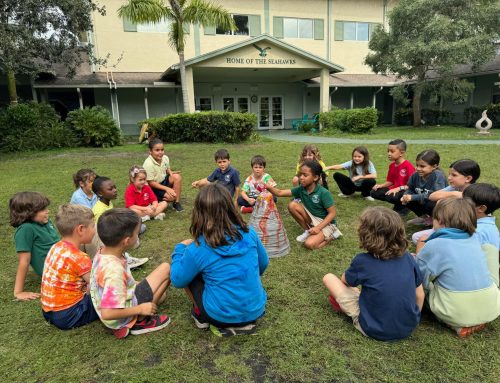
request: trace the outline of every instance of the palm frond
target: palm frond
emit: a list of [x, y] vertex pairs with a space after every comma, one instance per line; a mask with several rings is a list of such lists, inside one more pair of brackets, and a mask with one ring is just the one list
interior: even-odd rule
[[129, 0], [127, 4], [122, 6], [118, 10], [118, 14], [120, 18], [126, 18], [135, 23], [156, 23], [166, 19], [172, 19], [172, 13], [168, 7], [166, 7], [163, 0]]
[[179, 53], [184, 51], [185, 41], [185, 34], [182, 25], [178, 21], [174, 21], [170, 24], [170, 28], [168, 36], [168, 41], [169, 45]]
[[229, 13], [220, 5], [203, 0], [192, 0], [188, 6], [184, 9], [184, 21], [191, 23], [199, 23], [204, 26], [217, 26], [225, 30], [235, 30], [237, 29], [233, 19]]

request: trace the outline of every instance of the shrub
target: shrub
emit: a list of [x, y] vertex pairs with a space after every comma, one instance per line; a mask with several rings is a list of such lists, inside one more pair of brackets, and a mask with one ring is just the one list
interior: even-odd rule
[[299, 130], [303, 132], [309, 132], [315, 129], [317, 129], [317, 124], [316, 124], [312, 122], [302, 122], [298, 127]]
[[64, 126], [60, 120], [59, 116], [49, 104], [29, 102], [8, 107], [0, 111], [0, 146], [3, 151], [27, 151], [76, 146], [76, 139], [73, 133]]
[[325, 130], [339, 130], [343, 132], [360, 133], [367, 133], [377, 126], [378, 115], [376, 108], [361, 108], [357, 109], [335, 109], [329, 112], [320, 113], [320, 122]]
[[116, 145], [120, 145], [122, 140], [121, 131], [110, 113], [104, 108], [100, 106], [90, 107], [82, 110], [76, 110], [69, 112], [66, 120], [66, 124], [75, 134], [81, 146], [107, 147], [111, 147]]
[[[453, 113], [449, 110], [445, 109], [440, 110], [438, 109], [421, 109], [421, 119], [426, 123], [424, 124], [430, 126], [442, 124], [448, 124], [452, 121], [453, 117]], [[394, 117], [395, 123], [397, 125], [413, 125], [413, 108], [400, 108], [396, 110]]]
[[242, 113], [210, 111], [211, 112], [187, 113], [172, 114], [165, 117], [148, 119], [139, 123], [140, 126], [146, 121], [149, 125], [149, 129], [151, 133], [157, 136], [166, 142], [176, 143], [177, 142], [227, 142], [232, 143], [246, 140], [251, 136], [253, 129], [257, 123], [257, 119], [256, 115], [248, 113]]
[[487, 114], [492, 122], [494, 128], [500, 128], [500, 104], [488, 104], [481, 107], [477, 106], [468, 107], [464, 109], [464, 122], [466, 126], [471, 127], [475, 127], [476, 122], [481, 118], [482, 112], [484, 110], [488, 110]]

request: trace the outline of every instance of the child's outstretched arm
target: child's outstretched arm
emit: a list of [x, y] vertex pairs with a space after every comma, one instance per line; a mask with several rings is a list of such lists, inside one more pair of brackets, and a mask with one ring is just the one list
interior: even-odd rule
[[193, 188], [200, 188], [210, 183], [207, 178], [205, 178], [195, 181], [191, 184]]
[[323, 170], [345, 170], [343, 166], [341, 164], [337, 164], [335, 165], [325, 166]]
[[292, 193], [290, 189], [279, 189], [273, 186], [273, 183], [269, 182], [267, 183], [266, 184], [266, 189], [270, 191], [273, 195], [280, 197], [291, 197], [292, 195]]
[[439, 200], [447, 198], [453, 198], [451, 197], [458, 198], [462, 198], [462, 192], [460, 191], [453, 191], [437, 190], [429, 195], [429, 200], [436, 202]]
[[156, 314], [157, 306], [154, 302], [147, 302], [133, 307], [123, 308], [117, 308], [113, 309], [107, 308], [101, 308], [101, 315], [102, 319], [107, 320], [111, 320], [131, 317], [136, 315], [149, 316]]
[[24, 286], [26, 277], [29, 267], [31, 259], [31, 253], [27, 252], [18, 252], [19, 262], [16, 274], [14, 290], [14, 295], [16, 299], [22, 301], [33, 300], [39, 298], [41, 294], [37, 293], [24, 291]]

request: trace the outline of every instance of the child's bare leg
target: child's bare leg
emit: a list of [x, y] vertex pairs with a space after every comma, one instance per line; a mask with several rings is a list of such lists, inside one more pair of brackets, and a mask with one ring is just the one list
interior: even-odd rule
[[140, 210], [134, 207], [130, 207], [129, 209], [137, 213], [140, 217], [143, 217], [148, 214], [142, 210]]
[[331, 273], [328, 273], [323, 278], [323, 282], [329, 292], [336, 300], [347, 292], [352, 289], [358, 289], [355, 287], [351, 287], [344, 284], [338, 277]]
[[299, 203], [293, 201], [289, 203], [288, 208], [289, 211], [292, 216], [301, 227], [305, 230], [309, 229], [311, 223], [311, 219], [310, 217], [305, 210], [303, 205]]
[[304, 243], [304, 246], [309, 249], [318, 249], [323, 247], [327, 245], [330, 241], [331, 240], [325, 240], [323, 232], [321, 232], [318, 234], [309, 236]]
[[158, 304], [163, 295], [170, 284], [170, 265], [167, 263], [162, 263], [145, 278], [150, 286], [153, 293], [153, 303]]
[[182, 183], [182, 178], [180, 174], [176, 173], [175, 173], [170, 176], [169, 181], [170, 181], [172, 185], [172, 189], [175, 191], [176, 195], [175, 202], [179, 202], [181, 197]]
[[294, 176], [292, 180], [292, 185], [295, 187], [299, 185], [299, 178], [296, 176]]
[[159, 214], [163, 212], [164, 212], [168, 205], [169, 204], [165, 201], [160, 201], [157, 206], [153, 215], [153, 217], [155, 217]]

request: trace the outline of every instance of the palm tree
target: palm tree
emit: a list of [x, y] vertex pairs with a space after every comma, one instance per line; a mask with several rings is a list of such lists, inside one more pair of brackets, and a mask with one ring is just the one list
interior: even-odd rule
[[179, 62], [184, 111], [189, 111], [189, 106], [186, 83], [185, 60], [184, 54], [185, 44], [185, 35], [184, 26], [196, 23], [206, 26], [216, 26], [226, 30], [235, 30], [236, 28], [233, 18], [222, 6], [214, 4], [204, 0], [129, 0], [127, 4], [120, 7], [118, 11], [119, 17], [128, 19], [135, 23], [157, 23], [163, 20], [170, 20], [170, 28], [168, 36], [168, 43], [177, 51], [179, 58]]

